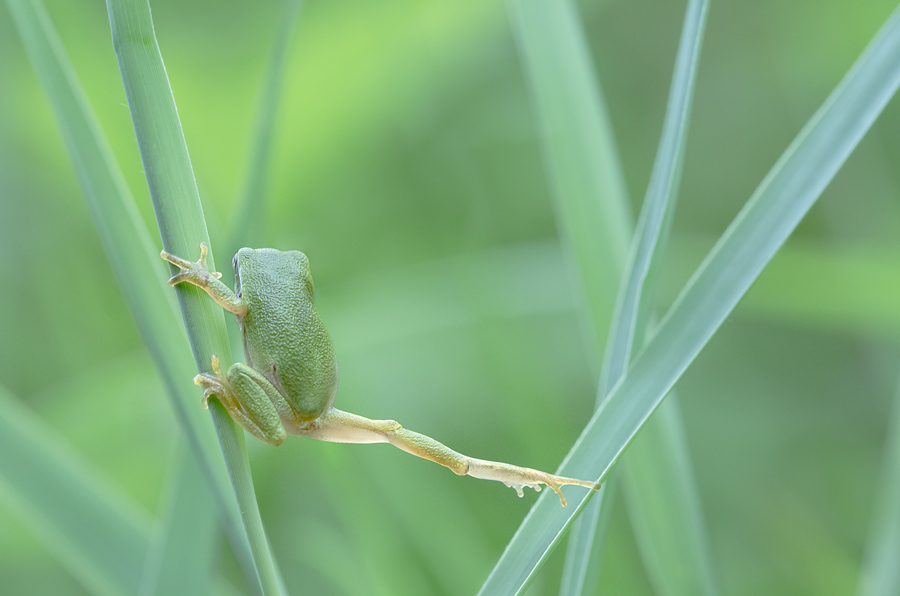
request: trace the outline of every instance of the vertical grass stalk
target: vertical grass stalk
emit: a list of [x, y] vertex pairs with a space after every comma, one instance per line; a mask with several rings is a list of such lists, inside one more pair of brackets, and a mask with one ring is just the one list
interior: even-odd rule
[[56, 116], [65, 143], [111, 266], [144, 341], [160, 372], [175, 410], [195, 453], [200, 461], [222, 524], [245, 570], [255, 583], [256, 572], [226, 468], [217, 450], [214, 433], [197, 405], [196, 389], [187, 382], [194, 370], [183, 329], [178, 325], [174, 299], [167, 289], [155, 248], [137, 210], [127, 186], [59, 39], [42, 5], [36, 0], [6, 0], [16, 25]]
[[[109, 0], [107, 4], [113, 40], [163, 246], [170, 253], [191, 257], [198, 254], [200, 243], [209, 241], [198, 193], [181, 125], [154, 32], [149, 3], [145, 0]], [[255, 497], [242, 430], [233, 422], [218, 402], [212, 399], [210, 409], [244, 522], [261, 588], [264, 594], [284, 594], [284, 589], [266, 540]], [[231, 360], [221, 309], [194, 287], [179, 288], [177, 294], [198, 370], [209, 371], [211, 355], [217, 354], [227, 368]], [[216, 270], [210, 254], [209, 269]]]
[[271, 159], [275, 120], [291, 41], [298, 22], [298, 17], [303, 4], [302, 0], [283, 0], [275, 38], [268, 63], [260, 97], [248, 161], [246, 177], [237, 202], [235, 216], [232, 220], [226, 246], [227, 254], [234, 255], [241, 246], [256, 246], [265, 212], [266, 200], [266, 181]]

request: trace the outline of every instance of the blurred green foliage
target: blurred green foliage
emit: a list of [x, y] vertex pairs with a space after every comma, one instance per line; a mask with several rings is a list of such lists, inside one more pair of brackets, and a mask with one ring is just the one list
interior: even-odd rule
[[[473, 455], [553, 470], [592, 411], [596, 382], [579, 331], [527, 94], [503, 2], [455, 1], [310, 2], [301, 14], [279, 112], [263, 245], [307, 252], [315, 275], [319, 310], [333, 337], [342, 372], [339, 407], [371, 417], [391, 417]], [[857, 584], [898, 361], [900, 267], [899, 107], [893, 102], [795, 234], [678, 386], [719, 582], [724, 593], [846, 594]], [[157, 513], [178, 430], [106, 262], [54, 119], [5, 9], [0, 9], [0, 319], [0, 382], [146, 510]], [[478, 483], [385, 447], [332, 445], [294, 439], [277, 449], [250, 442], [258, 496], [274, 552], [292, 593], [414, 594], [475, 592], [532, 502], [494, 483]], [[701, 62], [668, 275], [660, 285], [662, 311], [789, 142], [850, 66], [893, 8], [889, 1], [712, 3]], [[153, 1], [156, 28], [215, 244], [224, 244], [243, 178], [258, 92], [279, 11], [278, 4]], [[684, 5], [614, 1], [580, 5], [619, 144], [631, 197], [642, 197], [657, 145]], [[52, 1], [47, 7], [151, 229], [155, 226], [102, 3]], [[8, 593], [80, 593], [81, 588], [12, 510], [0, 507], [0, 577]], [[649, 593], [624, 510], [616, 506], [599, 584], [605, 593]], [[555, 593], [562, 557], [554, 556], [528, 594]], [[222, 571], [242, 584], [223, 548]]]

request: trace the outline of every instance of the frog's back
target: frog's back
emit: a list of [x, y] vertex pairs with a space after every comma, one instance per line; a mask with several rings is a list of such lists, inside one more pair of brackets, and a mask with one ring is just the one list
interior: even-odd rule
[[272, 249], [241, 249], [238, 255], [240, 275], [240, 292], [248, 304], [248, 310], [242, 321], [242, 327], [247, 364], [267, 377], [286, 397], [302, 421], [315, 419], [332, 404], [337, 384], [337, 367], [330, 339], [315, 309], [313, 297], [313, 284], [307, 257], [300, 251], [283, 252]]

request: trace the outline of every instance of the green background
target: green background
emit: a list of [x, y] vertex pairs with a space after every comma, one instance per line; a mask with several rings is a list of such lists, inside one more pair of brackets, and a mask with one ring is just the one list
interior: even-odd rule
[[[307, 252], [315, 275], [319, 311], [332, 335], [341, 368], [338, 407], [374, 418], [393, 418], [471, 455], [553, 470], [593, 410], [598, 362], [585, 349], [524, 78], [503, 2], [308, 1], [292, 44], [276, 128], [267, 211], [259, 245]], [[719, 585], [724, 594], [847, 594], [857, 585], [897, 373], [900, 326], [900, 206], [896, 165], [900, 152], [900, 111], [893, 101], [783, 250], [679, 383], [679, 395]], [[178, 428], [108, 266], [48, 104], [5, 9], [0, 9], [0, 354], [0, 381], [150, 517], [160, 507]], [[535, 498], [520, 499], [501, 485], [462, 478], [385, 446], [346, 446], [293, 439], [277, 449], [249, 442], [261, 512], [277, 559], [291, 593], [458, 594], [476, 591]], [[841, 78], [894, 7], [890, 2], [713, 2], [702, 53], [680, 197], [659, 305], [663, 311], [793, 137]], [[243, 178], [259, 89], [279, 11], [278, 4], [155, 1], [156, 30], [200, 189], [214, 248], [225, 243]], [[580, 5], [598, 75], [609, 107], [635, 212], [644, 193], [660, 130], [684, 7], [681, 3], [615, 1]], [[46, 5], [154, 237], [155, 225], [102, 2], [54, 1]], [[82, 593], [79, 586], [11, 507], [0, 506], [0, 585], [11, 593]], [[650, 593], [621, 499], [614, 508], [599, 586], [606, 593]], [[529, 594], [555, 594], [562, 558], [556, 555], [539, 575]], [[241, 587], [241, 578], [223, 541], [220, 568]]]

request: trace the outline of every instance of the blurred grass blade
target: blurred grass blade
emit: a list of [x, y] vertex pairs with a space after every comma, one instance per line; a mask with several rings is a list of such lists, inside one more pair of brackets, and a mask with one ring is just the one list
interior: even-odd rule
[[[249, 156], [246, 178], [235, 209], [236, 215], [231, 222], [227, 236], [225, 249], [227, 255], [236, 255], [240, 247], [260, 247], [261, 230], [268, 204], [267, 179], [270, 168], [274, 127], [279, 98], [281, 94], [289, 50], [302, 5], [302, 0], [283, 0], [275, 38], [269, 59], [258, 108]], [[237, 325], [230, 325], [226, 327], [231, 349], [238, 353], [242, 351], [243, 341]], [[223, 281], [228, 285], [229, 272], [225, 271]]]
[[255, 577], [248, 544], [237, 507], [213, 432], [199, 405], [196, 389], [189, 381], [194, 373], [183, 330], [177, 323], [174, 301], [166, 286], [161, 264], [122, 175], [55, 31], [41, 4], [35, 0], [6, 0], [12, 15], [58, 120], [61, 132], [114, 274], [146, 344], [162, 376], [171, 400], [193, 449], [200, 459], [223, 525], [246, 572]]
[[[695, 0], [689, 4], [685, 18], [663, 133], [622, 287], [617, 297], [616, 312], [604, 355], [598, 403], [607, 395], [611, 386], [625, 374], [633, 346], [639, 345], [646, 319], [647, 305], [654, 302], [652, 280], [660, 266], [676, 202], [692, 95], [708, 3]], [[535, 96], [544, 100], [537, 102], [546, 138], [554, 135], [550, 126], [581, 108], [585, 122], [599, 119], [586, 113], [590, 110], [606, 115], [602, 103], [590, 105], [561, 94], [554, 80], [561, 71], [585, 80], [590, 79], [589, 61], [584, 48], [577, 55], [559, 56], [556, 64], [536, 60], [541, 48], [555, 39], [584, 39], [572, 9], [564, 4], [548, 5], [518, 2], [515, 23]], [[686, 499], [667, 499], [672, 486], [657, 484], [645, 487], [641, 500], [632, 502], [632, 509], [646, 507], [667, 514], [643, 517], [660, 523], [641, 525], [657, 534], [655, 540], [678, 543], [689, 537], [703, 536], [702, 528], [671, 526], [699, 521], [699, 515], [689, 515], [685, 507], [695, 511], [700, 508]], [[593, 593], [593, 586], [584, 577], [600, 560], [593, 543], [602, 500], [602, 492], [591, 503], [576, 524], [570, 539], [561, 594]], [[577, 196], [558, 185], [556, 194], [561, 212], [570, 212], [579, 219], [579, 225], [563, 227], [575, 252], [588, 245], [572, 235], [602, 235], [616, 237], [608, 219], [583, 220], [575, 210]], [[709, 577], [701, 544], [689, 543], [668, 549], [668, 553], [697, 553], [685, 567], [685, 556], [672, 561], [670, 566], [654, 566], [680, 578], [694, 578], [693, 587], [712, 584], [699, 578]], [[597, 255], [586, 254], [577, 259], [584, 287], [614, 287], [618, 281], [602, 274], [617, 267], [604, 268]], [[690, 484], [692, 476], [684, 458], [653, 458], [653, 451], [641, 450], [649, 459], [636, 462], [661, 468], [662, 478]], [[679, 439], [683, 434], [664, 432], [666, 427], [655, 424], [645, 430], [650, 444], [686, 455], [685, 445], [668, 445], [668, 441]], [[574, 168], [556, 145], [546, 147], [549, 164], [558, 179]], [[619, 211], [627, 211], [627, 200], [621, 192], [593, 197], [595, 203], [619, 203]], [[567, 142], [572, 153], [589, 143], [584, 139], [569, 134]], [[593, 141], [606, 141], [610, 155], [616, 152], [609, 134]], [[693, 487], [688, 486], [678, 491], [680, 495], [694, 495]], [[545, 27], [547, 21], [563, 24], [559, 27]], [[587, 72], [579, 72], [572, 64], [582, 65]], [[674, 463], [685, 464], [682, 468], [668, 469]], [[594, 339], [599, 345], [605, 339], [598, 334]], [[671, 420], [678, 423], [677, 411]], [[554, 119], [550, 110], [560, 113]]]
[[680, 412], [674, 392], [646, 422], [640, 434], [625, 453], [624, 482], [626, 502], [642, 560], [657, 594], [674, 595], [718, 594], [714, 579], [700, 501], [691, 464]]
[[[107, 4], [113, 41], [159, 229], [165, 251], [193, 259], [198, 253], [201, 242], [210, 244], [197, 188], [177, 110], [155, 36], [148, 0], [108, 0]], [[261, 589], [264, 594], [284, 594], [284, 588], [268, 546], [258, 509], [242, 431], [230, 418], [216, 399], [211, 411], [249, 541]], [[231, 363], [222, 310], [197, 287], [178, 287], [177, 294], [198, 370], [208, 371], [212, 354], [217, 354], [226, 368]], [[209, 268], [215, 272], [215, 265], [210, 253]]]
[[596, 589], [599, 579], [600, 563], [605, 543], [605, 534], [620, 482], [618, 474], [611, 474], [577, 520], [573, 523], [568, 543], [559, 592], [560, 596], [596, 593]]
[[302, 0], [283, 0], [277, 30], [262, 89], [250, 153], [246, 179], [235, 210], [236, 216], [231, 223], [226, 254], [234, 255], [241, 246], [258, 246], [259, 232], [265, 214], [266, 182], [272, 150], [274, 125], [291, 41], [297, 25]]
[[[716, 592], [702, 514], [677, 400], [673, 393], [656, 414], [646, 421], [642, 432], [625, 456], [625, 497], [641, 556], [657, 593], [672, 596], [712, 595]], [[662, 136], [635, 235], [634, 244], [619, 297], [605, 356], [600, 395], [605, 397], [626, 372], [632, 356], [642, 345], [655, 300], [655, 282], [662, 269], [676, 203], [683, 162], [691, 106], [708, 6], [707, 0], [691, 0], [688, 4], [677, 55]], [[590, 503], [588, 510], [598, 505]]]
[[144, 518], [85, 462], [74, 456], [72, 448], [61, 444], [53, 433], [42, 426], [40, 420], [22, 406], [16, 398], [0, 386], [0, 498], [10, 501], [14, 508], [42, 538], [44, 543], [78, 580], [93, 594], [137, 594], [143, 562], [148, 548], [149, 520]]
[[[599, 83], [596, 79], [577, 11], [570, 1], [513, 0], [510, 4], [511, 24], [529, 83], [529, 89], [540, 134], [542, 150], [552, 184], [556, 216], [577, 296], [589, 361], [598, 362], [616, 299], [615, 290], [620, 282], [632, 225], [629, 202], [612, 128]], [[608, 487], [603, 486], [572, 533], [567, 552], [561, 588], [562, 595], [592, 592], [585, 577], [597, 578], [597, 573], [589, 573], [599, 560], [599, 548], [602, 541], [601, 504], [607, 502]]]
[[[540, 128], [541, 146], [547, 162], [555, 197], [565, 198], [556, 202], [557, 218], [562, 234], [571, 240], [570, 261], [576, 265], [570, 276], [583, 291], [576, 293], [582, 304], [581, 311], [585, 327], [596, 331], [589, 337], [590, 361], [599, 362], [601, 343], [594, 340], [606, 336], [626, 253], [632, 224], [624, 179], [602, 95], [589, 61], [589, 52], [579, 30], [578, 17], [570, 1], [514, 0], [510, 4], [511, 19], [519, 50], [524, 57]], [[579, 272], [599, 268], [594, 276], [582, 277]], [[595, 227], [597, 222], [604, 222], [603, 233]]]
[[879, 491], [868, 540], [859, 585], [857, 591], [857, 596], [888, 596], [900, 594], [900, 384], [898, 384], [893, 405], [893, 414], [887, 437], [887, 442]]
[[[58, 435], [48, 428], [13, 395], [0, 385], [0, 501], [8, 502], [11, 510], [23, 518], [39, 536], [44, 544], [90, 593], [106, 595], [138, 594], [151, 547], [151, 528], [149, 519], [87, 462], [76, 456], [71, 446], [61, 443]], [[181, 472], [189, 474], [183, 489], [193, 491], [193, 501], [206, 512], [199, 516], [212, 521], [207, 485], [203, 481], [198, 466], [195, 462]], [[213, 590], [189, 591], [181, 589], [158, 593], [215, 594], [234, 594], [233, 589], [219, 582]], [[204, 553], [192, 547], [181, 565], [186, 568], [202, 564]], [[195, 583], [196, 570], [185, 570], [184, 580]], [[189, 528], [198, 528], [198, 520], [184, 520]], [[191, 537], [184, 545], [185, 550], [198, 542]], [[180, 587], [198, 584], [183, 582]]]
[[141, 596], [164, 596], [174, 594], [209, 594], [212, 561], [216, 548], [217, 529], [213, 512], [209, 506], [210, 493], [202, 478], [200, 467], [193, 453], [182, 443], [178, 444], [171, 467], [171, 483], [156, 534], [151, 542], [144, 566], [140, 592]]
[[[626, 377], [615, 387], [608, 398], [592, 418], [560, 468], [559, 474], [601, 480], [638, 430], [698, 354], [809, 209], [889, 101], [900, 82], [900, 10], [896, 11], [828, 99], [787, 149], [696, 272], [649, 341], [634, 360]], [[572, 497], [569, 508], [561, 509], [543, 494], [522, 523], [481, 590], [482, 594], [508, 594], [520, 591], [590, 496], [586, 491], [581, 498]]]
[[655, 301], [654, 280], [662, 266], [663, 256], [666, 252], [682, 169], [690, 111], [708, 5], [707, 0], [690, 0], [686, 11], [661, 138], [625, 272], [623, 286], [618, 295], [612, 326], [604, 355], [603, 385], [599, 394], [606, 395], [626, 372], [633, 353], [641, 346], [648, 316]]

